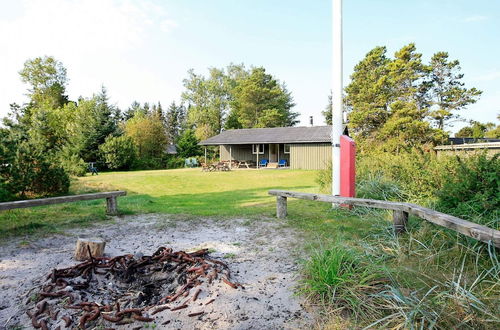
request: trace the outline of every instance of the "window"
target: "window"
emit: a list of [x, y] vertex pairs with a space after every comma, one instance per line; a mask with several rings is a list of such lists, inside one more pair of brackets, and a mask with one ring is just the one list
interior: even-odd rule
[[290, 144], [284, 144], [284, 153], [286, 154], [290, 154]]
[[252, 153], [255, 154], [264, 154], [264, 144], [253, 144], [252, 147]]

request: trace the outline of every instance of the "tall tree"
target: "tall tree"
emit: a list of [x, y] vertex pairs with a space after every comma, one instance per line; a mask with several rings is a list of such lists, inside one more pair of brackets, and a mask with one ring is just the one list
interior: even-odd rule
[[349, 115], [350, 129], [364, 137], [370, 136], [385, 123], [389, 115], [388, 110], [392, 95], [391, 86], [389, 83], [389, 66], [390, 60], [386, 55], [386, 47], [375, 47], [355, 66], [353, 74], [351, 76], [351, 82], [345, 89], [347, 94], [346, 98], [346, 102], [351, 111]]
[[188, 71], [189, 76], [184, 82], [185, 91], [182, 95], [183, 100], [188, 103], [188, 124], [194, 128], [199, 139], [204, 139], [220, 133], [224, 125], [224, 121], [229, 109], [230, 87], [227, 83], [226, 76], [224, 70], [214, 68], [210, 68], [208, 78], [201, 75], [197, 75], [193, 70]]
[[181, 134], [184, 127], [185, 127], [186, 115], [186, 108], [182, 105], [178, 105], [173, 101], [168, 108], [166, 112], [165, 120], [166, 124], [166, 131], [169, 143], [177, 143], [178, 139]]
[[137, 112], [134, 117], [128, 120], [125, 124], [125, 134], [132, 139], [136, 147], [139, 158], [144, 161], [152, 160], [153, 161], [161, 160], [163, 158], [167, 144], [167, 138], [163, 124], [159, 118], [151, 114], [145, 114], [141, 112]]
[[441, 129], [445, 128], [446, 122], [453, 118], [458, 118], [459, 116], [457, 112], [476, 102], [483, 92], [475, 88], [465, 88], [463, 80], [464, 74], [460, 72], [461, 68], [458, 60], [450, 61], [448, 52], [439, 52], [433, 55], [430, 65], [430, 79], [432, 103], [432, 109], [429, 114], [436, 126]]
[[266, 73], [265, 68], [259, 67], [257, 68], [252, 68], [250, 74], [239, 82], [233, 90], [233, 100], [231, 104], [235, 112], [238, 116], [238, 120], [243, 128], [262, 127], [273, 127], [292, 126], [298, 123], [298, 113], [291, 110], [294, 105], [292, 95], [287, 89], [285, 84], [281, 84], [271, 75]]
[[66, 69], [61, 62], [57, 61], [54, 57], [48, 56], [32, 59], [25, 61], [23, 69], [19, 72], [22, 81], [31, 86], [28, 90], [28, 95], [30, 99], [31, 106], [39, 106], [43, 104], [52, 108], [59, 108], [69, 100], [65, 94], [65, 90], [67, 82]]

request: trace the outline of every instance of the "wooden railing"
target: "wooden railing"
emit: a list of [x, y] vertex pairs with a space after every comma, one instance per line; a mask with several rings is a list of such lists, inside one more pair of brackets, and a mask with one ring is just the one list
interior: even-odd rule
[[118, 215], [117, 202], [117, 197], [126, 195], [126, 191], [113, 191], [111, 192], [105, 192], [86, 194], [66, 196], [38, 199], [16, 201], [10, 202], [6, 202], [0, 203], [0, 211], [5, 210], [9, 210], [14, 209], [48, 205], [89, 200], [92, 200], [106, 198], [106, 214], [111, 215]]
[[453, 216], [446, 214], [411, 203], [396, 202], [366, 199], [343, 197], [327, 195], [276, 190], [270, 190], [269, 194], [277, 197], [277, 218], [285, 218], [287, 215], [287, 198], [294, 198], [332, 203], [333, 204], [348, 205], [393, 210], [393, 217], [394, 229], [397, 234], [406, 231], [406, 227], [408, 219], [408, 215], [411, 214], [443, 227], [453, 230], [480, 241], [492, 244], [500, 248], [500, 231]]

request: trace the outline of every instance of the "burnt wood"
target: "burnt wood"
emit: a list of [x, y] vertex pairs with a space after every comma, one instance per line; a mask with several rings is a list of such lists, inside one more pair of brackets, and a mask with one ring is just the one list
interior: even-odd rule
[[113, 215], [117, 215], [117, 197], [126, 195], [126, 191], [113, 191], [111, 192], [105, 192], [86, 194], [66, 196], [38, 199], [16, 201], [10, 202], [6, 202], [0, 203], [0, 211], [4, 210], [8, 210], [22, 208], [26, 208], [40, 206], [44, 206], [48, 205], [72, 202], [100, 199], [106, 198], [107, 202], [107, 214]]
[[327, 195], [286, 191], [280, 190], [270, 190], [269, 194], [274, 196], [281, 197], [294, 198], [340, 204], [394, 210], [393, 218], [396, 232], [405, 231], [408, 214], [411, 214], [428, 221], [441, 226], [455, 231], [482, 242], [491, 243], [497, 247], [500, 247], [500, 231], [450, 215], [410, 203], [375, 200]]

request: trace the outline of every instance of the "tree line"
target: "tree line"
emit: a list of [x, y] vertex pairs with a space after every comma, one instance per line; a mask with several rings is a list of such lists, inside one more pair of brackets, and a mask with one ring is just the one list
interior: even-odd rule
[[[261, 67], [246, 69], [244, 65], [230, 65], [225, 69], [210, 68], [207, 77], [190, 70], [183, 83], [185, 88], [179, 103], [173, 102], [164, 110], [161, 103], [140, 103], [135, 101], [124, 111], [109, 102], [108, 92], [105, 87], [90, 97], [80, 97], [76, 100], [70, 100], [65, 92], [68, 83], [67, 70], [59, 60], [45, 56], [27, 60], [19, 73], [21, 80], [28, 85], [27, 94], [28, 102], [21, 105], [14, 103], [10, 105], [9, 115], [3, 119], [3, 125], [0, 129], [0, 201], [12, 198], [54, 194], [67, 192], [71, 175], [84, 175], [91, 162], [100, 169], [120, 170], [170, 168], [182, 166], [184, 158], [201, 155], [202, 151], [198, 144], [199, 140], [218, 134], [222, 129], [239, 128], [288, 126], [296, 124], [298, 113], [293, 112], [293, 99], [286, 86]], [[177, 155], [167, 154], [167, 148], [171, 145], [177, 146]]]
[[[361, 147], [367, 146], [371, 149], [377, 146], [385, 150], [392, 151], [417, 147], [427, 144], [443, 143], [448, 137], [447, 127], [460, 120], [460, 111], [477, 101], [483, 92], [477, 89], [465, 87], [459, 60], [451, 60], [447, 52], [438, 52], [433, 55], [428, 63], [423, 62], [421, 53], [417, 52], [415, 44], [411, 43], [396, 51], [392, 58], [388, 56], [386, 47], [375, 47], [356, 65], [349, 84], [345, 87], [344, 105], [347, 110], [349, 121], [348, 126], [350, 131], [356, 138]], [[324, 113], [326, 122], [331, 124], [331, 95]], [[488, 130], [494, 130], [494, 124], [488, 124], [488, 127], [483, 129], [483, 134]], [[459, 134], [469, 134], [470, 130], [466, 129]]]

